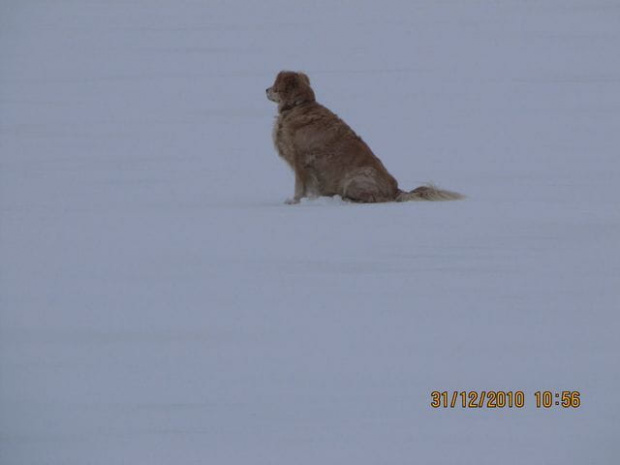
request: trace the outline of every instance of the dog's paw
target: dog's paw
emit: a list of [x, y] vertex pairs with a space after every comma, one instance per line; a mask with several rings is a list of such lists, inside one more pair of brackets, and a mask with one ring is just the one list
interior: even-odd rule
[[290, 198], [285, 201], [285, 204], [290, 205], [292, 205], [300, 203], [300, 199], [294, 198]]

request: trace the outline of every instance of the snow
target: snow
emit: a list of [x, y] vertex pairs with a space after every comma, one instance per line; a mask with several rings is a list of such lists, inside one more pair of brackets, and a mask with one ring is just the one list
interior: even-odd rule
[[[619, 340], [620, 228], [617, 188], [620, 173], [620, 3], [606, 0], [568, 0], [480, 2], [414, 0], [336, 2], [149, 0], [5, 0], [0, 7], [0, 463], [5, 464], [448, 464], [614, 464], [620, 456]], [[272, 149], [271, 128], [277, 108], [263, 94], [281, 68], [308, 72], [319, 100], [344, 118], [365, 139], [406, 190], [428, 181], [469, 196], [460, 202], [356, 205], [337, 199], [306, 200], [293, 207], [282, 202], [293, 194], [293, 176]], [[432, 390], [524, 390], [525, 409], [430, 408]], [[533, 397], [537, 390], [581, 391], [582, 406], [575, 409], [537, 409]]]

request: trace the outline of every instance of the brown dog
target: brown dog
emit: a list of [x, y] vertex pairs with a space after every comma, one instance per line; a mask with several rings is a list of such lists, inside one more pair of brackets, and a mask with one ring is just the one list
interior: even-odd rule
[[298, 203], [302, 197], [331, 196], [338, 195], [345, 199], [363, 203], [417, 200], [454, 200], [464, 198], [461, 194], [437, 188], [431, 185], [422, 186], [410, 192], [399, 190], [397, 182], [362, 139], [342, 120], [327, 108], [317, 103], [307, 75], [300, 72], [281, 71], [277, 76], [274, 85], [266, 90], [268, 99], [277, 103], [279, 112], [273, 131], [274, 144], [280, 156], [288, 163], [295, 173], [295, 194], [287, 203]]

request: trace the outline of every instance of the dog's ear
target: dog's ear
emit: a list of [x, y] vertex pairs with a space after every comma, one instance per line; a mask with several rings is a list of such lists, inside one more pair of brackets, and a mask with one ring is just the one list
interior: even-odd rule
[[310, 80], [308, 76], [304, 73], [303, 72], [299, 72], [298, 75], [301, 81], [305, 83], [306, 85], [310, 86]]
[[286, 71], [280, 71], [276, 77], [274, 84], [274, 85], [278, 83], [283, 83], [287, 80], [289, 73]]

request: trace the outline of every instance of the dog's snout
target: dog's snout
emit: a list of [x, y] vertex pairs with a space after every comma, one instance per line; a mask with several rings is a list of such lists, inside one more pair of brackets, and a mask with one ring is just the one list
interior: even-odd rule
[[270, 88], [267, 88], [266, 91], [266, 93], [269, 93]]

